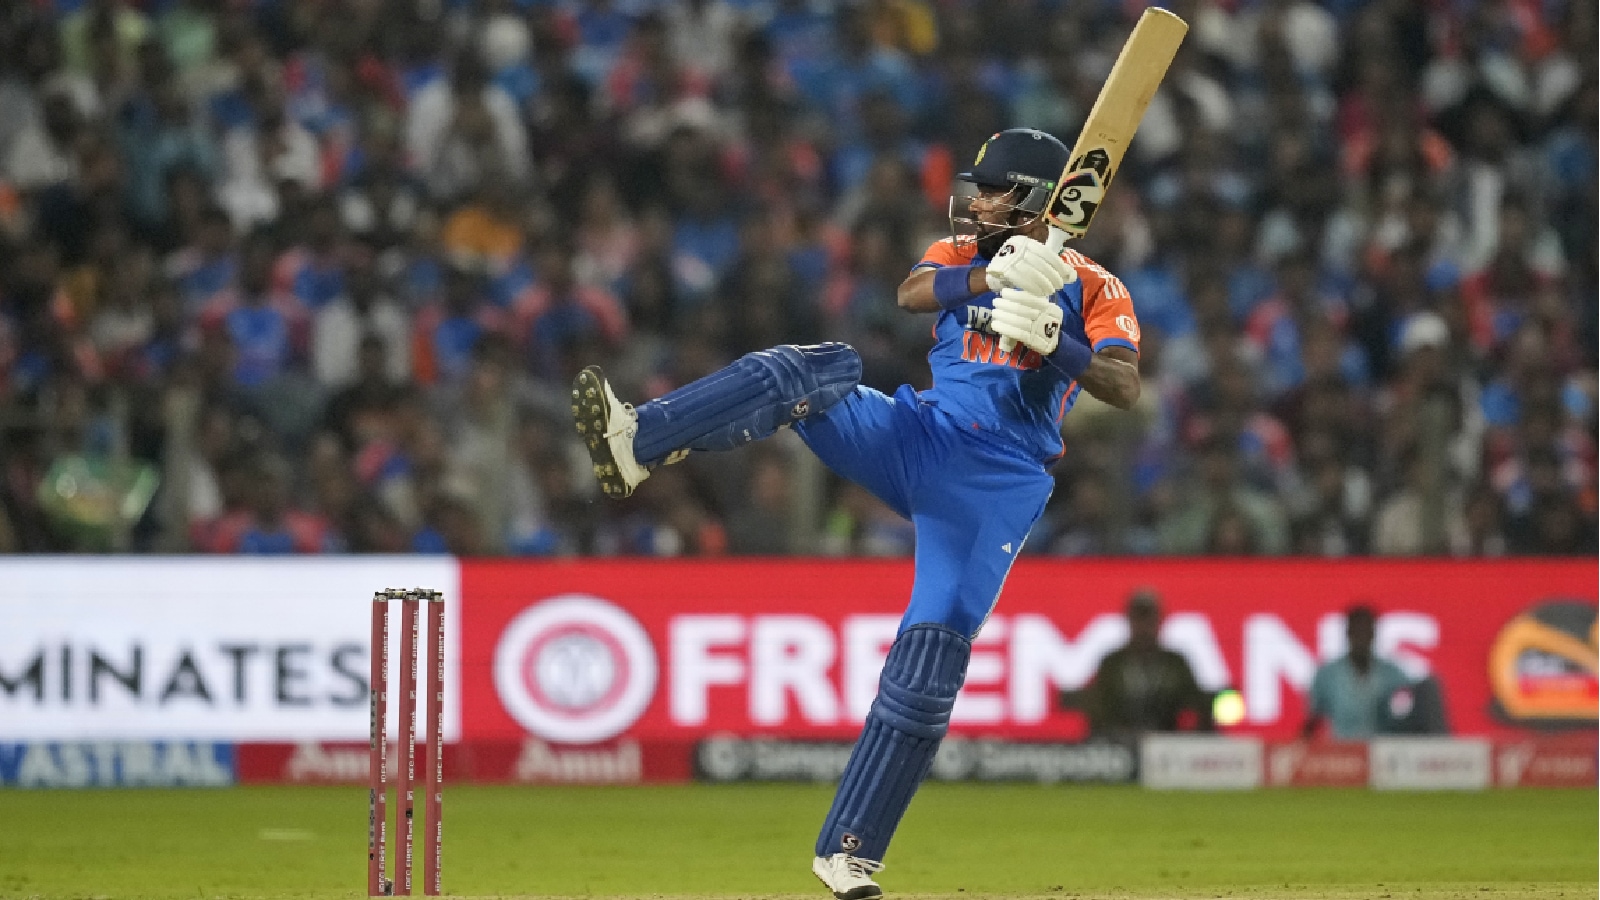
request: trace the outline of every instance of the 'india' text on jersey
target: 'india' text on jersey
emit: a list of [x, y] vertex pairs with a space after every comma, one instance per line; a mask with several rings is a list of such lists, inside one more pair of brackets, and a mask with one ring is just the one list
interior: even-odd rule
[[[1001, 341], [989, 325], [995, 293], [987, 291], [955, 309], [941, 312], [934, 327], [935, 344], [928, 356], [935, 386], [919, 395], [973, 428], [1042, 462], [1052, 462], [1061, 455], [1060, 421], [1076, 400], [1082, 387], [1036, 352], [1018, 344], [1009, 353], [1001, 349]], [[1067, 249], [1061, 254], [1079, 276], [1051, 298], [1064, 309], [1061, 339], [1088, 343], [1095, 352], [1114, 345], [1138, 351], [1139, 329], [1128, 290], [1119, 279], [1080, 253]], [[972, 241], [958, 245], [948, 238], [934, 243], [914, 269], [986, 263]]]

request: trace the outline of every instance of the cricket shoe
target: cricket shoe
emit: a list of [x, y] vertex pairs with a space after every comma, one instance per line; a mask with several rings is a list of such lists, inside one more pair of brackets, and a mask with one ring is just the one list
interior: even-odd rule
[[883, 896], [883, 890], [872, 879], [871, 875], [883, 868], [883, 863], [849, 855], [841, 852], [827, 857], [814, 857], [812, 872], [832, 893], [836, 900], [864, 900]]
[[650, 470], [635, 460], [633, 442], [638, 430], [638, 414], [632, 405], [619, 402], [600, 366], [588, 366], [574, 379], [571, 395], [571, 406], [577, 430], [589, 450], [594, 472], [605, 494], [619, 498], [630, 496], [638, 485], [649, 476]]

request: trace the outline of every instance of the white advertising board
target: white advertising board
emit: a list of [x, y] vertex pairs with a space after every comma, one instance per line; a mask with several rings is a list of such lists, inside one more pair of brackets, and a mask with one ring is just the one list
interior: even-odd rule
[[[369, 726], [368, 679], [373, 591], [388, 587], [427, 587], [444, 591], [446, 606], [446, 740], [460, 738], [460, 596], [458, 563], [449, 557], [409, 557], [327, 559], [191, 558], [37, 558], [0, 560], [0, 742], [150, 739], [244, 741], [367, 740]], [[390, 693], [398, 690], [400, 615], [391, 614]], [[390, 703], [390, 732], [395, 732], [398, 707]]]
[[1140, 774], [1142, 785], [1153, 789], [1234, 790], [1259, 788], [1263, 783], [1264, 763], [1264, 743], [1257, 738], [1198, 735], [1147, 735], [1140, 742]]
[[1379, 789], [1418, 790], [1485, 790], [1492, 782], [1491, 741], [1480, 738], [1417, 737], [1378, 737], [1369, 743], [1371, 787]]

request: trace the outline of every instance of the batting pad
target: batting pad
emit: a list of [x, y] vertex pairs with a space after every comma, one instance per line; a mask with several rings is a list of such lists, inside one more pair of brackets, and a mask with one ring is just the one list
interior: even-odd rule
[[677, 450], [729, 450], [771, 435], [781, 426], [827, 409], [853, 391], [861, 376], [861, 360], [854, 348], [842, 342], [807, 346], [785, 345], [747, 354], [726, 367], [639, 407], [638, 432], [633, 443], [636, 460], [646, 465], [655, 465]]
[[955, 698], [963, 682], [972, 645], [964, 636], [941, 625], [920, 623], [904, 630], [890, 649], [880, 679], [879, 691], [849, 760], [816, 844], [817, 857], [841, 852], [881, 862], [888, 845], [917, 788], [927, 774], [948, 725]]

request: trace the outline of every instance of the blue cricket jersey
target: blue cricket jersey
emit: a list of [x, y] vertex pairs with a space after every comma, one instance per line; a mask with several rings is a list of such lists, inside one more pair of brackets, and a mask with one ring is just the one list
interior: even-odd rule
[[[940, 312], [934, 328], [936, 342], [928, 357], [935, 385], [919, 396], [976, 430], [1045, 464], [1055, 461], [1063, 451], [1060, 420], [1074, 404], [1082, 387], [1036, 352], [1018, 344], [1009, 354], [1000, 349], [1000, 339], [988, 325], [996, 293], [985, 292], [958, 308]], [[1088, 344], [1096, 352], [1108, 346], [1121, 346], [1138, 351], [1139, 330], [1129, 292], [1119, 279], [1078, 252], [1066, 249], [1061, 255], [1077, 272], [1079, 280], [1066, 286], [1052, 298], [1064, 309], [1062, 339]], [[949, 237], [933, 244], [914, 269], [988, 263], [977, 255], [974, 241], [957, 245]]]

